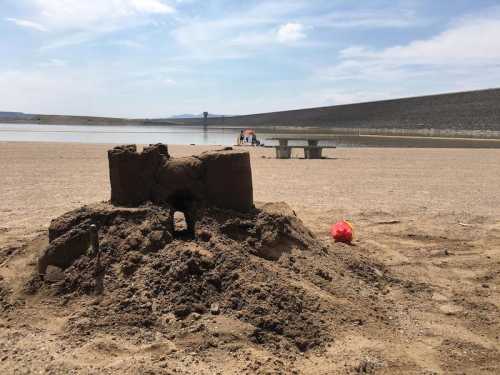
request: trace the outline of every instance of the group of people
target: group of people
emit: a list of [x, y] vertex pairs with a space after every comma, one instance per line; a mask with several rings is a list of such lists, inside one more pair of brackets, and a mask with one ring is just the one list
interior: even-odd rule
[[246, 130], [241, 130], [240, 133], [238, 140], [238, 145], [246, 145], [259, 146], [262, 144], [261, 143], [257, 138], [255, 131], [252, 129], [244, 129]]

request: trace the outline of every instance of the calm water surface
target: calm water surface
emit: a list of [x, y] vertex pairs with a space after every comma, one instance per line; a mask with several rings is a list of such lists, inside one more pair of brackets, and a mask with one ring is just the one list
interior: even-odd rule
[[240, 130], [235, 129], [205, 129], [201, 126], [191, 126], [187, 127], [175, 126], [121, 126], [117, 125], [109, 126], [83, 125], [52, 125], [30, 124], [0, 124], [0, 141], [41, 142], [70, 142], [93, 143], [148, 144], [153, 143], [212, 145], [233, 145]]
[[[202, 126], [146, 125], [137, 126], [113, 125], [52, 125], [30, 124], [0, 124], [0, 141], [37, 142], [70, 142], [93, 143], [130, 144], [147, 144], [158, 143], [188, 145], [192, 144], [201, 145], [220, 145], [227, 146], [234, 145], [239, 134], [239, 128], [206, 128]], [[376, 136], [336, 135], [332, 138], [331, 133], [322, 140], [320, 145], [334, 145], [338, 147], [382, 147], [465, 148], [500, 148], [500, 139], [483, 140], [421, 137], [422, 138], [389, 136]], [[280, 136], [290, 137], [290, 135], [277, 133], [275, 129], [259, 129], [258, 138], [266, 145], [274, 145], [278, 142], [268, 139]], [[311, 133], [303, 132], [294, 136], [302, 137], [313, 136], [318, 137], [323, 135]], [[305, 141], [290, 141], [290, 145], [305, 144]]]

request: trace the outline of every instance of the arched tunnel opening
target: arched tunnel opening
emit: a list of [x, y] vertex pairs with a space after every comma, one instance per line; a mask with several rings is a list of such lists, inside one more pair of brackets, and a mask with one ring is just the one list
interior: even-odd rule
[[174, 210], [174, 237], [179, 238], [190, 238], [194, 237], [195, 229], [196, 210], [195, 197], [190, 191], [184, 190], [176, 192], [170, 196], [169, 200]]

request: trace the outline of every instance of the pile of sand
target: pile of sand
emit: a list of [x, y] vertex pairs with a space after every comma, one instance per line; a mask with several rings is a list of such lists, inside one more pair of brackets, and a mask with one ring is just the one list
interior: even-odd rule
[[[313, 280], [330, 279], [329, 272], [298, 268], [297, 261], [305, 251], [316, 258], [324, 256], [326, 250], [285, 203], [266, 204], [247, 213], [209, 208], [197, 223], [196, 234], [193, 238], [182, 232], [176, 232], [171, 224], [172, 210], [165, 206], [146, 205], [134, 208], [117, 207], [107, 203], [101, 203], [72, 211], [53, 221], [50, 228], [51, 245], [66, 241], [71, 244], [71, 235], [82, 232], [92, 223], [99, 227], [100, 254], [82, 254], [65, 269], [49, 266], [43, 281], [38, 274], [32, 278], [27, 287], [32, 293], [49, 292], [72, 301], [87, 295], [101, 295], [99, 303], [86, 308], [71, 319], [69, 330], [90, 333], [111, 331], [125, 335], [137, 333], [138, 328], [154, 331], [168, 330], [167, 334], [176, 335], [192, 328], [202, 314], [224, 314], [252, 326], [249, 340], [271, 349], [304, 351], [333, 340], [325, 325], [330, 310], [321, 307], [316, 298], [298, 285], [295, 275]], [[165, 326], [165, 318], [180, 323]]]
[[[39, 249], [38, 265], [25, 285], [23, 295], [0, 288], [0, 303], [13, 311], [10, 305], [30, 299], [34, 307], [54, 303], [65, 322], [56, 331], [61, 346], [80, 347], [105, 336], [126, 341], [138, 347], [158, 340], [201, 357], [216, 350], [224, 356], [246, 356], [245, 350], [250, 348], [274, 356], [274, 363], [264, 366], [280, 371], [293, 369], [292, 363], [305, 352], [325, 353], [337, 335], [371, 320], [378, 326], [393, 323], [387, 318], [393, 307], [380, 301], [385, 285], [402, 283], [360, 253], [343, 244], [333, 247], [317, 238], [285, 203], [255, 204], [253, 200], [252, 176], [248, 154], [231, 150], [216, 151], [187, 158], [171, 158], [165, 145], [154, 145], [139, 153], [134, 146], [122, 146], [110, 150], [111, 201], [80, 207], [53, 220], [49, 228], [49, 245]], [[251, 374], [263, 365], [260, 360], [246, 360]], [[173, 354], [163, 347], [161, 351], [167, 355]], [[414, 285], [402, 285], [409, 290]]]

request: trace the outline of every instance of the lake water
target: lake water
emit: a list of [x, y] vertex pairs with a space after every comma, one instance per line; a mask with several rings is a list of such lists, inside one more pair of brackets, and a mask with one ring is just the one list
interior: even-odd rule
[[[0, 124], [0, 141], [35, 142], [63, 142], [129, 144], [151, 144], [158, 143], [188, 145], [192, 144], [201, 145], [218, 145], [229, 146], [234, 145], [241, 129], [235, 128], [206, 128], [202, 126], [191, 125], [185, 126], [163, 125], [143, 125], [139, 126], [135, 125], [56, 125], [34, 124]], [[258, 140], [265, 141], [266, 145], [276, 145], [277, 141], [270, 141], [265, 139], [278, 136], [279, 132], [266, 133], [264, 129], [258, 132]], [[290, 145], [305, 144], [305, 141], [291, 141]], [[326, 141], [322, 143], [332, 143]]]
[[[188, 145], [192, 144], [201, 145], [218, 145], [229, 146], [234, 145], [239, 134], [239, 128], [206, 128], [202, 126], [144, 125], [140, 126], [110, 125], [106, 126], [90, 125], [52, 125], [30, 124], [0, 124], [0, 141], [37, 142], [69, 142], [92, 143], [129, 144], [151, 144], [158, 143]], [[334, 145], [338, 147], [395, 147], [452, 148], [500, 148], [500, 139], [485, 140], [421, 137], [404, 137], [392, 136], [344, 135], [338, 134], [333, 137], [330, 131], [329, 134], [322, 134], [312, 133], [308, 135], [326, 139], [320, 145]], [[281, 134], [275, 129], [258, 129], [258, 138], [267, 145], [274, 145], [278, 142], [266, 139], [289, 134]], [[290, 145], [305, 144], [305, 141], [291, 141]], [[302, 131], [294, 135], [303, 136], [309, 134]]]
[[[35, 142], [63, 142], [129, 144], [151, 144], [158, 143], [188, 145], [192, 144], [201, 145], [218, 145], [229, 146], [234, 145], [241, 129], [235, 128], [206, 128], [194, 125], [183, 126], [165, 125], [161, 126], [147, 125], [136, 126], [132, 125], [105, 125], [101, 126], [95, 125], [56, 125], [34, 124], [0, 124], [0, 141]], [[276, 145], [278, 141], [265, 140], [281, 134], [274, 132], [268, 133], [264, 130], [258, 130], [258, 138], [267, 145]], [[290, 141], [290, 145], [306, 144], [306, 141]], [[335, 144], [335, 141], [324, 141], [323, 144]]]
[[118, 125], [108, 126], [84, 125], [52, 125], [30, 124], [0, 124], [0, 141], [39, 142], [64, 142], [97, 143], [140, 144], [148, 144], [157, 143], [174, 144], [221, 145], [234, 145], [239, 129], [205, 129], [201, 126], [122, 126]]

